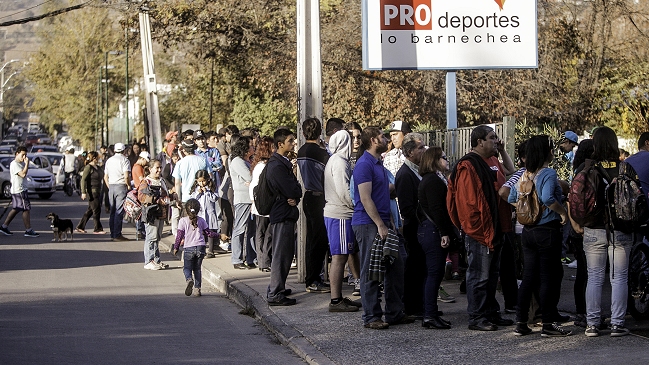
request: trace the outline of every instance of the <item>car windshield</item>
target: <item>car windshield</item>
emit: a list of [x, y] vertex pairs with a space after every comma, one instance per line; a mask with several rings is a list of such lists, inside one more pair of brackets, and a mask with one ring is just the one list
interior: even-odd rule
[[56, 146], [43, 145], [39, 145], [37, 146], [32, 146], [30, 152], [34, 153], [39, 152], [58, 152], [58, 150]]
[[61, 164], [62, 156], [48, 155], [46, 156], [50, 162], [52, 166], [58, 166]]

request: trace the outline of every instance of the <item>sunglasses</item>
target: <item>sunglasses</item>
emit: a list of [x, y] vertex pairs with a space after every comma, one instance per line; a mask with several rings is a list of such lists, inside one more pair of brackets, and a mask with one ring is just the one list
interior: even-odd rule
[[448, 161], [447, 155], [446, 157], [445, 155], [441, 157], [443, 159], [447, 161]]

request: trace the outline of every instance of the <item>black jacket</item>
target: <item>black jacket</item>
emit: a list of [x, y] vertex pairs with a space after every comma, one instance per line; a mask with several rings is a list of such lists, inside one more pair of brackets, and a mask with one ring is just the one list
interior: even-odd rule
[[287, 203], [287, 199], [294, 199], [298, 204], [302, 194], [302, 188], [292, 171], [292, 165], [286, 158], [275, 152], [268, 161], [267, 166], [267, 173], [266, 178], [270, 186], [279, 196], [276, 200], [270, 212], [270, 224], [273, 224], [286, 221], [291, 221], [296, 222], [299, 217], [299, 211], [297, 206], [291, 206]]

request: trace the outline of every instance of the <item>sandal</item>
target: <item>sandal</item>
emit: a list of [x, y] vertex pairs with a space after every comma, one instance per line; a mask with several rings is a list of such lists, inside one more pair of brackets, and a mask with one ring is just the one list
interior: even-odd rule
[[84, 233], [85, 235], [86, 231], [85, 230], [78, 228], [77, 229], [76, 227], [75, 232], [80, 233]]

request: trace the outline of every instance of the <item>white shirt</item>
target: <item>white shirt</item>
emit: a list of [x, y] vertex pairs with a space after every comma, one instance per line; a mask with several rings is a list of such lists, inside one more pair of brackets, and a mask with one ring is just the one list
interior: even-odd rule
[[109, 185], [125, 185], [127, 184], [124, 176], [126, 172], [131, 172], [130, 162], [122, 153], [118, 153], [106, 160], [105, 169], [105, 175], [108, 176], [108, 181]]
[[[257, 210], [255, 206], [254, 199], [254, 194], [253, 189], [257, 186], [259, 182], [259, 178], [266, 164], [266, 161], [259, 161], [255, 167], [252, 172], [252, 179], [249, 186], [249, 193], [250, 199], [252, 203], [251, 209], [251, 213], [255, 215], [260, 215]], [[267, 214], [265, 217], [269, 217]]]
[[19, 194], [27, 189], [23, 187], [23, 180], [25, 179], [17, 174], [24, 169], [25, 164], [17, 161], [13, 160], [10, 165], [10, 170], [11, 194]]
[[65, 153], [64, 156], [64, 171], [68, 173], [73, 172], [77, 170], [76, 168], [77, 162], [76, 157], [71, 153]]

